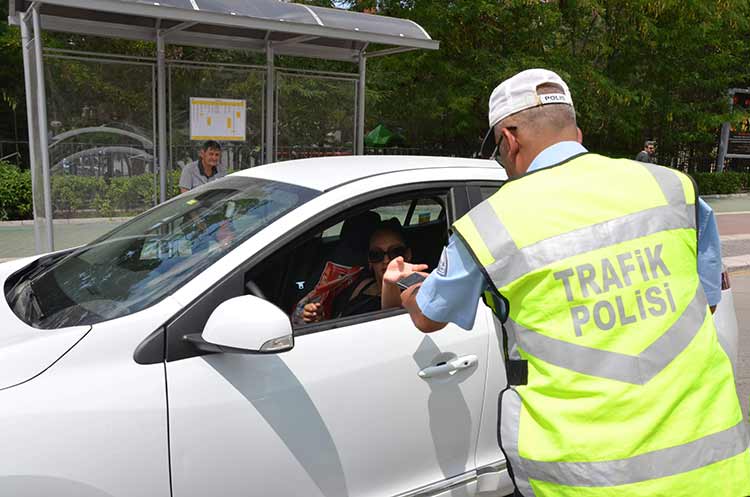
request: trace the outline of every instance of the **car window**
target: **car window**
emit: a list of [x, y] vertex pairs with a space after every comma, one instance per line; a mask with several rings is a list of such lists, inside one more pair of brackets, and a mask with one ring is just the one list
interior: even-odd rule
[[333, 239], [339, 237], [344, 223], [343, 220], [331, 226], [325, 230], [321, 233], [321, 237], [328, 240]]
[[[445, 214], [445, 202], [438, 199], [428, 198], [420, 198], [416, 199], [402, 201], [374, 208], [373, 210], [379, 214], [383, 219], [395, 218], [400, 222], [402, 226], [410, 226], [418, 224], [422, 224], [441, 220]], [[341, 221], [328, 228], [321, 234], [322, 238], [327, 239], [339, 237], [344, 221]]]
[[491, 196], [498, 191], [500, 185], [496, 185], [498, 186], [481, 186], [480, 189], [482, 200], [485, 200]]
[[293, 185], [266, 180], [234, 176], [215, 181], [182, 195], [139, 216], [119, 228], [83, 247], [37, 273], [31, 273], [20, 279], [8, 292], [7, 297], [16, 314], [33, 326], [46, 329], [95, 323], [123, 316], [149, 307], [174, 291], [243, 241], [279, 217], [316, 196], [319, 192]]
[[413, 206], [407, 216], [405, 223], [406, 226], [410, 226], [438, 221], [442, 219], [445, 215], [445, 203], [443, 199], [435, 198], [420, 198], [412, 203]]
[[[379, 248], [383, 253], [380, 263], [371, 263], [370, 245], [373, 229], [386, 223], [397, 231], [414, 263], [425, 263], [434, 268], [448, 238], [447, 192], [421, 192], [407, 197], [387, 198], [350, 209], [343, 219], [339, 216], [323, 223], [320, 228], [294, 241], [282, 250], [256, 266], [246, 277], [263, 290], [265, 297], [289, 314], [296, 329], [303, 330], [307, 327], [324, 323], [334, 325], [337, 320], [350, 319], [354, 316], [366, 316], [369, 320], [381, 316], [379, 282], [383, 276], [374, 272], [386, 265], [390, 256], [398, 253], [400, 242], [389, 235], [379, 237], [387, 239]], [[322, 321], [306, 322], [303, 318], [304, 304], [319, 303], [322, 309]], [[394, 250], [393, 254], [385, 255], [388, 249]], [[371, 240], [376, 243], [382, 240]]]

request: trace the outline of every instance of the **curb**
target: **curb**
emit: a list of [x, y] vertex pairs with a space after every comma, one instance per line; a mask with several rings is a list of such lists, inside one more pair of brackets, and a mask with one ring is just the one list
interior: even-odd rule
[[742, 271], [750, 270], [750, 255], [742, 255], [736, 256], [723, 258], [723, 262], [728, 273], [734, 273]]
[[746, 197], [750, 197], [750, 192], [740, 192], [742, 193], [723, 194], [719, 194], [699, 195], [702, 199], [720, 199], [727, 198]]

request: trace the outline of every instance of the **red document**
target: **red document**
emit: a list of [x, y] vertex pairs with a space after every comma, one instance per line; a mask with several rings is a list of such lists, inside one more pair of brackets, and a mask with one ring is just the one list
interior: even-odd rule
[[325, 266], [318, 282], [314, 288], [296, 304], [292, 316], [292, 322], [296, 325], [300, 325], [304, 324], [302, 317], [303, 309], [306, 304], [320, 301], [321, 305], [320, 309], [323, 321], [332, 317], [334, 298], [344, 290], [353, 284], [363, 269], [362, 267], [358, 266], [351, 267], [338, 264], [328, 261]]

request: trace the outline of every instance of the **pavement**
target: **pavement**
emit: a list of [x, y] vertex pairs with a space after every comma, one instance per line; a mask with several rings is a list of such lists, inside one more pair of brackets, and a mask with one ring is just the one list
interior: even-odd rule
[[750, 212], [742, 211], [738, 212], [716, 212], [716, 217], [722, 244], [722, 258], [725, 265], [730, 272], [735, 272], [750, 269]]
[[[62, 219], [54, 221], [53, 226], [54, 249], [58, 250], [72, 247], [90, 242], [125, 222], [129, 218], [95, 218], [91, 219]], [[33, 222], [29, 221], [11, 221], [7, 222], [0, 222], [0, 263], [16, 258], [35, 255], [35, 248]]]
[[750, 269], [733, 273], [730, 278], [738, 326], [738, 359], [736, 375], [737, 389], [745, 420], [748, 416], [750, 400]]

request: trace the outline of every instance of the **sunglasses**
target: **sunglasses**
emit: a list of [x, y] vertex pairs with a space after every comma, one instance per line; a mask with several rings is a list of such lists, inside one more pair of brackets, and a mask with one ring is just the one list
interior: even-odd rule
[[[487, 132], [480, 147], [479, 157], [485, 159], [494, 159], [502, 168], [503, 166], [499, 153], [500, 146], [504, 136], [501, 134], [499, 141], [495, 141], [494, 129], [492, 126]], [[508, 126], [504, 128], [514, 132], [518, 128], [515, 126]]]
[[387, 255], [390, 261], [398, 257], [403, 257], [406, 253], [407, 250], [405, 246], [393, 246], [384, 251], [380, 249], [372, 249], [368, 251], [368, 261], [372, 263], [377, 263], [382, 262], [385, 256]]

